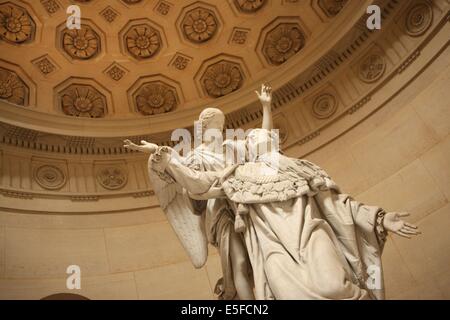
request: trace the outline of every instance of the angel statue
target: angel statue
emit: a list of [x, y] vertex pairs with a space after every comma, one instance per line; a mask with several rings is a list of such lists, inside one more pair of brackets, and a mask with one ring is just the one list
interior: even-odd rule
[[[416, 226], [401, 219], [409, 213], [387, 212], [380, 207], [366, 205], [341, 192], [338, 186], [322, 168], [306, 160], [283, 156], [276, 148], [278, 136], [272, 125], [270, 105], [271, 101], [271, 88], [264, 85], [258, 95], [263, 105], [263, 128], [251, 130], [245, 139], [246, 161], [213, 170], [197, 170], [180, 161], [173, 148], [148, 143], [144, 145], [149, 154], [149, 176], [155, 187], [156, 194], [179, 194], [194, 199], [217, 199], [225, 199], [234, 218], [230, 216], [230, 221], [234, 221], [234, 230], [242, 236], [246, 252], [241, 253], [250, 260], [253, 290], [255, 299], [384, 299], [384, 293], [381, 255], [388, 231], [408, 238], [420, 233]], [[177, 202], [175, 195], [176, 206], [181, 207], [176, 214], [184, 216], [182, 206], [186, 202]], [[231, 213], [227, 210], [214, 210], [215, 215], [227, 215]], [[166, 196], [161, 204], [167, 210], [167, 200], [175, 197]], [[179, 193], [175, 188], [184, 188], [185, 193]]]
[[[215, 292], [220, 299], [228, 300], [235, 299], [250, 300], [254, 299], [253, 286], [251, 279], [250, 263], [246, 252], [243, 235], [234, 231], [234, 214], [229, 200], [225, 198], [192, 198], [187, 194], [187, 190], [183, 186], [184, 181], [178, 181], [173, 177], [163, 172], [152, 170], [154, 154], [149, 162], [149, 176], [161, 207], [195, 267], [200, 268], [205, 264], [208, 254], [208, 242], [218, 249], [220, 255], [223, 277], [216, 283]], [[216, 108], [206, 108], [201, 112], [198, 121], [202, 143], [184, 157], [178, 159], [183, 165], [193, 170], [214, 172], [223, 170], [225, 163], [224, 155], [221, 150], [217, 150], [217, 141], [207, 132], [218, 131], [222, 135], [225, 121], [225, 117], [222, 111]], [[129, 140], [125, 140], [125, 148], [153, 154], [154, 145], [145, 141], [141, 141], [141, 145], [136, 145]], [[222, 141], [218, 146], [222, 147]]]

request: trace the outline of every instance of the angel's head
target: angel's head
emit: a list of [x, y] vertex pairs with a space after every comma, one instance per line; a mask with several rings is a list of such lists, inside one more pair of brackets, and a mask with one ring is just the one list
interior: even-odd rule
[[279, 139], [278, 134], [276, 130], [258, 129], [254, 129], [249, 132], [246, 138], [247, 160], [250, 161], [256, 161], [261, 158], [273, 155], [277, 155], [279, 151]]
[[224, 126], [225, 122], [225, 117], [223, 113], [220, 109], [216, 108], [206, 108], [201, 112], [199, 117], [199, 121], [204, 132], [208, 129], [216, 129], [222, 131], [223, 131]]

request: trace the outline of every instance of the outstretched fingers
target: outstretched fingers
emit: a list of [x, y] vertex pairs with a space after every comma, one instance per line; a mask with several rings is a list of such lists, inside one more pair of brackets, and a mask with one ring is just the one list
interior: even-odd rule
[[407, 226], [411, 228], [415, 229], [419, 228], [417, 226], [407, 222], [403, 223], [406, 225], [404, 226]]
[[418, 231], [404, 228], [403, 227], [400, 231], [406, 234], [411, 235], [417, 235], [421, 233]]
[[397, 234], [403, 237], [410, 239], [411, 237], [411, 236], [407, 234], [402, 231], [398, 231]]

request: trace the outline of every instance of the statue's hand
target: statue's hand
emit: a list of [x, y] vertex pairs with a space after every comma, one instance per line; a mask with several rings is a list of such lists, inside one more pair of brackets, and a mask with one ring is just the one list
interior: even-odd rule
[[263, 84], [261, 86], [261, 92], [255, 91], [261, 103], [265, 106], [270, 106], [272, 99], [272, 89], [269, 85]]
[[125, 139], [127, 140], [124, 140], [124, 144], [123, 147], [130, 150], [140, 151], [139, 148], [139, 146], [135, 144], [131, 141], [129, 139]]
[[385, 214], [383, 221], [383, 225], [386, 230], [397, 234], [403, 237], [407, 238], [411, 238], [411, 236], [417, 235], [421, 233], [418, 229], [418, 227], [405, 221], [400, 218], [403, 217], [409, 216], [409, 213], [404, 212], [400, 213], [396, 212], [390, 212]]
[[153, 153], [157, 150], [158, 146], [158, 145], [151, 143], [144, 141], [146, 140], [141, 140], [141, 145], [137, 145], [128, 139], [124, 140], [124, 145], [123, 147], [127, 149], [138, 151], [146, 153]]

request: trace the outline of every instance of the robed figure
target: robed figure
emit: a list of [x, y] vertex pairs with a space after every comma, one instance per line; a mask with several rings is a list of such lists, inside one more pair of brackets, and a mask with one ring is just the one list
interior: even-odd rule
[[[270, 146], [277, 145], [277, 135], [271, 129], [270, 105], [264, 105], [263, 129], [253, 129], [245, 140], [246, 161], [229, 166], [221, 170], [196, 170], [186, 166], [173, 149], [150, 144], [149, 172], [150, 178], [155, 185], [170, 189], [173, 184], [182, 186], [187, 192], [187, 196], [193, 199], [226, 199], [234, 216], [234, 231], [242, 235], [245, 243], [246, 255], [250, 262], [256, 299], [384, 299], [384, 294], [381, 255], [388, 230], [406, 237], [418, 234], [417, 227], [400, 219], [407, 213], [387, 213], [380, 207], [362, 204], [340, 190], [337, 185], [323, 169], [306, 160], [286, 157]], [[260, 96], [270, 101], [270, 88], [263, 87]]]

